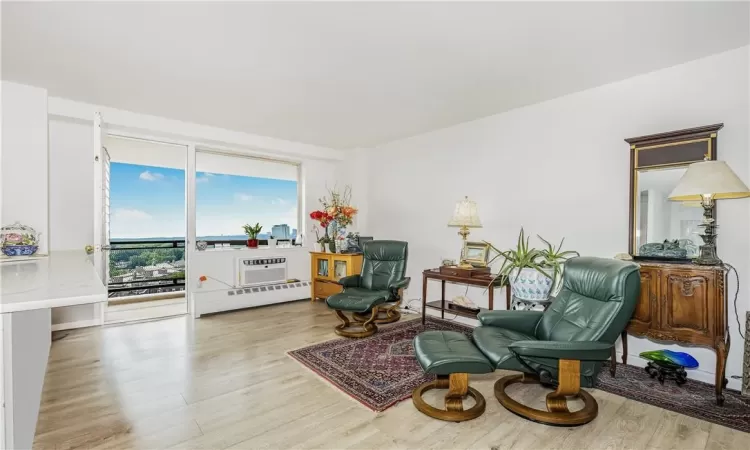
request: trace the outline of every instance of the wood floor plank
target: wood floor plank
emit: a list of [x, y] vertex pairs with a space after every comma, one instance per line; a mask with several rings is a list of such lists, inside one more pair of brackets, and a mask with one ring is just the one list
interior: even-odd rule
[[[424, 448], [445, 449], [474, 448], [480, 449], [677, 448], [703, 448], [711, 450], [750, 448], [750, 435], [592, 389], [599, 403], [599, 418], [580, 428], [553, 428], [525, 420], [505, 410], [494, 398], [493, 383], [509, 371], [471, 377], [470, 384], [484, 394], [487, 402], [486, 414], [475, 420], [456, 424], [435, 420], [417, 411], [409, 399], [381, 413], [372, 412], [285, 354], [290, 350], [336, 338], [332, 328], [339, 322], [323, 303], [305, 301], [216, 315], [194, 320], [184, 317], [55, 333], [48, 365], [34, 449], [212, 449], [361, 448], [396, 449]], [[512, 395], [538, 408], [544, 404], [545, 389], [524, 384]], [[439, 405], [442, 392], [431, 391], [427, 400]]]
[[708, 441], [711, 423], [671, 411], [662, 411], [663, 418], [656, 429], [651, 439], [647, 442], [646, 446], [650, 448], [670, 450], [673, 449], [704, 449]]
[[750, 433], [747, 433], [722, 426], [721, 425], [711, 424], [709, 435], [705, 448], [707, 450], [725, 450], [746, 449], [750, 449]]
[[559, 444], [559, 449], [568, 449], [573, 450], [580, 449], [585, 447], [602, 449], [615, 448], [619, 441], [616, 437], [617, 417], [617, 412], [625, 402], [625, 398], [599, 390], [593, 389], [590, 391], [597, 401], [599, 409], [599, 416], [587, 426], [572, 428], [566, 436]]

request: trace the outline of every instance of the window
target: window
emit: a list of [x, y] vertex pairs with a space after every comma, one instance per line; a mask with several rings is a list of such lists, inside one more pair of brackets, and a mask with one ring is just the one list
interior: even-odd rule
[[242, 225], [260, 223], [263, 227], [258, 239], [295, 239], [299, 228], [298, 201], [298, 166], [289, 163], [253, 158], [206, 152], [196, 152], [196, 239], [209, 242], [224, 241], [244, 241], [248, 238], [244, 233]]

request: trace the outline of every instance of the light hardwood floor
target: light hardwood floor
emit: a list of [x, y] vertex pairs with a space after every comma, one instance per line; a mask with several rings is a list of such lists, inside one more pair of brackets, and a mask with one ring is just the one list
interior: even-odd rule
[[[333, 327], [338, 321], [323, 304], [304, 301], [194, 319], [187, 317], [66, 332], [52, 346], [34, 449], [98, 448], [117, 449], [149, 449], [166, 448], [211, 449], [355, 448], [368, 449], [402, 448], [567, 449], [669, 448], [692, 449], [750, 449], [750, 435], [603, 392], [591, 390], [599, 403], [599, 416], [592, 423], [578, 428], [554, 428], [527, 421], [501, 408], [492, 394], [492, 384], [502, 373], [472, 377], [471, 384], [487, 398], [487, 410], [481, 418], [458, 424], [439, 421], [420, 414], [409, 400], [376, 415], [287, 356], [285, 351], [334, 338]], [[543, 405], [545, 391], [531, 386], [518, 386], [516, 398]]]
[[107, 306], [105, 317], [105, 324], [110, 324], [145, 320], [186, 314], [187, 310], [187, 302], [184, 295], [177, 298], [173, 298], [122, 304], [112, 304]]

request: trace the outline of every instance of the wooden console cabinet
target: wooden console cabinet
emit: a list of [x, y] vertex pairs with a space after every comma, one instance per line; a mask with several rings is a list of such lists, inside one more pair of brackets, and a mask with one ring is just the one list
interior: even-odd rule
[[353, 254], [346, 254], [315, 252], [310, 252], [311, 258], [311, 302], [318, 298], [325, 299], [334, 294], [341, 292], [342, 288], [337, 282], [341, 277], [360, 274], [361, 270], [363, 256], [361, 253]]
[[721, 266], [703, 266], [690, 264], [652, 263], [640, 262], [641, 290], [639, 302], [626, 330], [622, 335], [623, 350], [622, 361], [627, 364], [627, 334], [646, 337], [654, 340], [701, 346], [713, 348], [716, 353], [715, 387], [717, 404], [722, 405], [724, 401], [722, 392], [727, 382], [725, 375], [726, 361], [730, 345], [730, 338], [727, 327], [727, 308], [725, 286], [727, 270]]

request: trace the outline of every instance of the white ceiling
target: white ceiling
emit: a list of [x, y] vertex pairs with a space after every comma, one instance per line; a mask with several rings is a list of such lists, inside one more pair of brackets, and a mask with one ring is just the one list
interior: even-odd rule
[[691, 2], [649, 3], [80, 3], [10, 3], [2, 1], [2, 78], [49, 88], [50, 95], [193, 122], [335, 148], [365, 147], [482, 117], [746, 45], [749, 40], [747, 3]]

